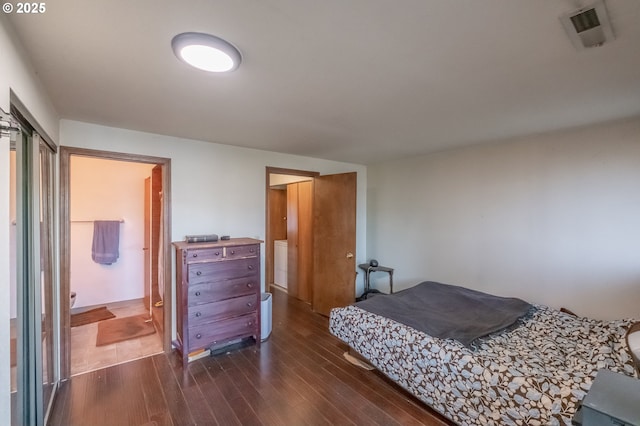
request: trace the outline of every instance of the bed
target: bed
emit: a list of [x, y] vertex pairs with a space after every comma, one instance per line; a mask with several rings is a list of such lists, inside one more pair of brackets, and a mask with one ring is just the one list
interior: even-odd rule
[[[391, 295], [382, 295], [345, 307], [333, 309], [330, 314], [330, 331], [397, 384], [457, 424], [462, 425], [569, 425], [576, 410], [589, 389], [598, 370], [605, 369], [636, 377], [637, 373], [625, 343], [625, 333], [634, 320], [603, 321], [579, 317], [546, 307], [511, 298], [499, 298], [514, 302], [521, 314], [506, 308], [509, 325], [489, 323], [486, 334], [480, 328], [475, 334], [464, 335], [458, 340], [446, 336], [452, 329], [454, 334], [460, 326], [446, 318], [428, 333], [419, 329], [430, 320], [422, 318], [412, 323], [413, 311], [422, 314], [431, 307], [437, 311], [437, 318], [463, 316], [463, 324], [476, 316], [488, 315], [491, 322], [499, 305], [485, 304], [489, 314], [478, 313], [485, 300], [475, 301], [476, 296], [492, 298], [496, 296], [439, 283], [425, 282], [413, 288]], [[391, 305], [404, 323], [377, 311], [384, 305]], [[471, 299], [458, 305], [451, 300], [470, 295]]]

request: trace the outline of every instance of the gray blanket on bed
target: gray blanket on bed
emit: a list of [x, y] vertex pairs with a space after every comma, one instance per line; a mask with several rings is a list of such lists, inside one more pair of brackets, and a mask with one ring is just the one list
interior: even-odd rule
[[454, 339], [467, 346], [475, 339], [508, 327], [529, 311], [532, 305], [520, 299], [500, 297], [461, 287], [434, 282], [423, 282], [415, 286], [391, 295], [376, 295], [354, 305], [368, 311], [394, 320], [423, 332], [433, 337], [444, 339]]

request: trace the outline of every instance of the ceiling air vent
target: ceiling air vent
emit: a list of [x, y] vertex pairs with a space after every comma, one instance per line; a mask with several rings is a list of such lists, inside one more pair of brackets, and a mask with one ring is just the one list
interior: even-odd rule
[[580, 50], [587, 48], [600, 46], [607, 42], [614, 40], [614, 35], [603, 0], [599, 0], [590, 5], [564, 15], [560, 17], [562, 23], [576, 49]]

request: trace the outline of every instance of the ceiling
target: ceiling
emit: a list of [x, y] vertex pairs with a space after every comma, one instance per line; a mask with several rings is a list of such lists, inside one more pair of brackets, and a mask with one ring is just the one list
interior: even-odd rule
[[[446, 0], [186, 0], [58, 0], [47, 2], [45, 14], [8, 16], [61, 118], [225, 144], [363, 164], [433, 152], [455, 147], [555, 130], [640, 115], [640, 0], [606, 0], [616, 40], [601, 47], [579, 51], [572, 46], [558, 18], [584, 4], [580, 1]], [[224, 38], [239, 47], [244, 59], [239, 69], [229, 74], [211, 74], [193, 69], [175, 59], [170, 43], [174, 35], [186, 31], [205, 32]]]

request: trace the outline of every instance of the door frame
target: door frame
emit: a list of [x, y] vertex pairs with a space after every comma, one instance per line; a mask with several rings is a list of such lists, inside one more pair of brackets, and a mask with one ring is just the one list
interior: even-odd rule
[[265, 291], [269, 291], [270, 282], [269, 281], [270, 271], [273, 271], [274, 267], [274, 257], [273, 240], [271, 236], [270, 221], [270, 176], [272, 174], [278, 174], [309, 177], [314, 178], [320, 176], [320, 172], [295, 169], [282, 168], [266, 166], [265, 185], [265, 264], [264, 273]]
[[[10, 395], [9, 417], [13, 422], [28, 424], [40, 424], [46, 422], [55, 399], [60, 380], [56, 354], [58, 342], [54, 330], [57, 318], [55, 302], [51, 297], [45, 308], [48, 346], [45, 350], [42, 344], [42, 303], [47, 297], [42, 291], [42, 278], [43, 264], [49, 284], [44, 291], [50, 296], [56, 283], [55, 267], [53, 246], [56, 242], [55, 227], [56, 213], [55, 190], [55, 167], [58, 151], [57, 147], [13, 91], [10, 89], [10, 114], [0, 108], [3, 121], [7, 120], [12, 134], [9, 138], [9, 150], [15, 150], [15, 181], [16, 203], [15, 207], [16, 293], [16, 386], [15, 395]], [[42, 207], [46, 209], [47, 223], [46, 240], [43, 241], [41, 214]], [[44, 386], [44, 362], [48, 364], [46, 374], [51, 386], [46, 393]], [[48, 255], [42, 256], [43, 243], [48, 245]], [[43, 165], [43, 152], [49, 158]], [[45, 353], [47, 360], [42, 361]], [[1, 419], [8, 419], [2, 414]], [[47, 186], [41, 186], [46, 181]]]
[[162, 184], [163, 188], [162, 209], [164, 230], [163, 235], [164, 245], [163, 249], [164, 263], [164, 288], [170, 290], [165, 293], [163, 306], [164, 316], [163, 349], [165, 353], [171, 352], [172, 308], [173, 302], [172, 298], [171, 245], [171, 188], [170, 181], [171, 159], [167, 158], [107, 151], [61, 146], [60, 151], [60, 216], [59, 220], [60, 232], [60, 357], [60, 378], [64, 380], [69, 378], [71, 369], [70, 308], [70, 201], [70, 160], [72, 155], [100, 159], [152, 164], [156, 164], [162, 166]]

